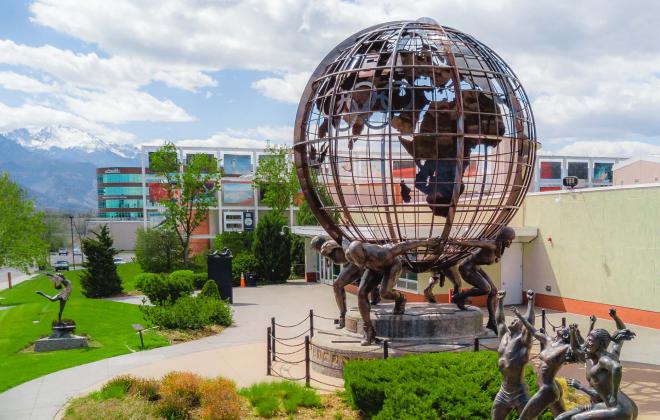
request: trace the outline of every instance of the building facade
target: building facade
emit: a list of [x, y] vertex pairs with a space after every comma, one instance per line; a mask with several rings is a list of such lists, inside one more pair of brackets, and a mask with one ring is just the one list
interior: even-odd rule
[[97, 179], [98, 217], [102, 219], [129, 220], [139, 220], [143, 219], [143, 210], [144, 208], [143, 195], [142, 169], [139, 167], [108, 167], [104, 168], [97, 168], [96, 173]]
[[574, 176], [579, 180], [577, 188], [589, 188], [609, 186], [614, 185], [613, 176], [613, 168], [615, 164], [627, 158], [564, 156], [540, 155], [537, 158], [534, 177], [533, 181], [530, 187], [530, 192], [541, 192], [567, 189], [562, 184], [563, 177]]
[[653, 156], [637, 157], [621, 161], [614, 165], [613, 170], [613, 181], [614, 185], [623, 185], [644, 184], [660, 182], [660, 156]]

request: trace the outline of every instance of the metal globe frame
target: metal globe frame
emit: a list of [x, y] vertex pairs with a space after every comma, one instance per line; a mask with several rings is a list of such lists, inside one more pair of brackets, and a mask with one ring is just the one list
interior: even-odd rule
[[493, 238], [500, 228], [508, 224], [519, 208], [531, 181], [538, 145], [532, 111], [525, 91], [510, 67], [492, 50], [472, 36], [424, 18], [416, 21], [399, 21], [376, 25], [352, 35], [332, 50], [317, 67], [306, 86], [298, 108], [294, 132], [294, 153], [296, 168], [303, 192], [312, 211], [328, 234], [337, 241], [354, 240], [380, 244], [435, 237], [443, 239], [440, 249], [419, 248], [404, 257], [409, 271], [420, 272], [450, 265], [467, 255], [471, 248], [446, 244], [447, 239], [463, 240]]

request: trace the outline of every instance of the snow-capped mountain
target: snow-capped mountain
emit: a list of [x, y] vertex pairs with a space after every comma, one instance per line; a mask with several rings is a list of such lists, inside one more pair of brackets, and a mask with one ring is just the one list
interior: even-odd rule
[[112, 166], [139, 166], [138, 148], [110, 143], [92, 134], [71, 127], [55, 126], [41, 128], [36, 130], [26, 129], [19, 129], [0, 135], [0, 171], [5, 171], [35, 199], [39, 208], [57, 210], [94, 212], [96, 208], [96, 168]]
[[50, 126], [37, 129], [27, 129], [23, 128], [2, 134], [29, 150], [37, 150], [47, 152], [51, 157], [93, 163], [102, 166], [108, 165], [112, 166], [128, 164], [137, 159], [138, 149], [133, 146], [114, 144], [104, 140], [95, 135], [76, 128], [61, 126]]

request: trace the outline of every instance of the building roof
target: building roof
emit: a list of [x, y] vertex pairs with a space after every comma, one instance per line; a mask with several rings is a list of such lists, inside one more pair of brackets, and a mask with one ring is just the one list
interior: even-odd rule
[[627, 159], [627, 160], [619, 162], [613, 165], [612, 170], [617, 170], [635, 163], [637, 162], [644, 161], [649, 162], [656, 163], [660, 164], [660, 155], [645, 155], [643, 156], [639, 156]]

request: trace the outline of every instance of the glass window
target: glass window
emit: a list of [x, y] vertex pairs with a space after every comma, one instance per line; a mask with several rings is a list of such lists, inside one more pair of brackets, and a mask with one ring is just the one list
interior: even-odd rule
[[226, 176], [236, 176], [248, 174], [252, 173], [252, 165], [251, 156], [247, 155], [225, 154], [223, 159], [223, 163], [224, 171]]
[[416, 273], [403, 273], [398, 280], [396, 284], [396, 288], [405, 290], [410, 291], [417, 292], [418, 274]]
[[113, 187], [102, 187], [98, 188], [98, 193], [99, 197], [106, 196], [130, 196], [128, 195], [141, 196], [143, 193], [143, 187], [117, 187], [111, 186]]
[[568, 176], [572, 176], [576, 177], [581, 180], [588, 180], [588, 162], [568, 162], [567, 173]]
[[109, 199], [107, 200], [99, 200], [99, 208], [143, 208], [143, 203], [141, 199]]
[[599, 184], [612, 184], [612, 171], [613, 163], [596, 162], [594, 165], [593, 182]]
[[540, 178], [544, 180], [547, 179], [561, 179], [561, 162], [551, 161], [540, 161]]
[[98, 176], [96, 180], [100, 183], [142, 183], [142, 178], [141, 174], [124, 174], [112, 173], [110, 174], [103, 174]]

